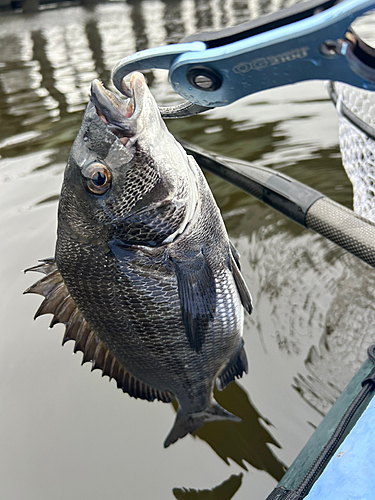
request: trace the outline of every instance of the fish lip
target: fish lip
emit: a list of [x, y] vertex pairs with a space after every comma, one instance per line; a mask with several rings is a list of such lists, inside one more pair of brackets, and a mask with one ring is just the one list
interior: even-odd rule
[[107, 126], [111, 132], [121, 139], [134, 137], [137, 132], [136, 121], [141, 109], [137, 97], [137, 92], [134, 91], [132, 83], [127, 93], [132, 96], [125, 99], [121, 99], [105, 88], [99, 80], [95, 79], [91, 85], [91, 93], [90, 100], [94, 105], [98, 115]]

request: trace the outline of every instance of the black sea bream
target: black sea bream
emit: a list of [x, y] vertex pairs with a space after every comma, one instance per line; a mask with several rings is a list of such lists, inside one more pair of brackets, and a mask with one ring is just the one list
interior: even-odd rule
[[168, 131], [141, 73], [133, 73], [127, 99], [119, 99], [95, 80], [92, 85], [91, 97], [67, 163], [58, 211], [58, 232], [55, 257], [31, 269], [47, 275], [26, 291], [43, 295], [45, 299], [35, 316], [47, 313], [54, 314], [52, 325], [60, 321], [66, 325], [64, 341], [75, 340], [75, 349], [84, 352], [83, 362], [92, 360], [93, 366], [116, 380], [119, 388], [136, 398], [169, 402], [176, 398], [179, 404], [175, 423], [164, 443], [166, 447], [209, 421], [227, 419], [240, 421], [213, 401], [214, 383], [221, 389], [248, 369], [242, 338], [243, 307], [251, 313], [251, 298], [239, 269], [239, 256], [230, 242], [218, 208], [200, 168]]

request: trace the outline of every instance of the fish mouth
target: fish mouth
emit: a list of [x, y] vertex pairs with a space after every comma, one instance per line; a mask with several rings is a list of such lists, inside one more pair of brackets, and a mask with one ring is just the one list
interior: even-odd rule
[[91, 85], [91, 95], [90, 100], [94, 105], [98, 115], [112, 133], [117, 136], [122, 144], [126, 145], [131, 138], [135, 139], [137, 132], [137, 118], [141, 110], [140, 103], [141, 99], [136, 99], [139, 92], [140, 83], [144, 82], [144, 76], [140, 73], [134, 73], [131, 78], [129, 86], [123, 81], [122, 87], [127, 99], [122, 99], [118, 97], [113, 93], [105, 88], [99, 80], [95, 79]]

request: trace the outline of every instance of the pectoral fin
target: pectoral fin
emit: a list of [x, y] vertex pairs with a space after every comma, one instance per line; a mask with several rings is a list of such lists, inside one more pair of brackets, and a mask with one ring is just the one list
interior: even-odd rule
[[183, 261], [171, 257], [175, 269], [178, 283], [179, 296], [181, 305], [182, 318], [185, 328], [187, 338], [190, 345], [196, 352], [200, 351], [205, 339], [205, 335], [210, 321], [213, 319], [216, 308], [216, 289], [214, 276], [203, 254], [204, 253], [200, 253], [193, 258]]
[[80, 351], [83, 353], [82, 364], [92, 361], [92, 370], [99, 368], [102, 372], [102, 376], [106, 375], [116, 380], [117, 386], [132, 397], [144, 399], [150, 401], [157, 399], [164, 402], [170, 402], [174, 399], [170, 392], [163, 392], [151, 387], [138, 379], [128, 372], [113, 354], [100, 340], [97, 335], [91, 328], [74, 302], [53, 259], [47, 259], [40, 264], [25, 271], [34, 271], [46, 274], [43, 278], [27, 289], [24, 293], [37, 293], [45, 297], [34, 318], [49, 313], [54, 315], [50, 325], [52, 327], [57, 323], [64, 323], [66, 328], [62, 343], [64, 344], [69, 340], [75, 340], [74, 352]]

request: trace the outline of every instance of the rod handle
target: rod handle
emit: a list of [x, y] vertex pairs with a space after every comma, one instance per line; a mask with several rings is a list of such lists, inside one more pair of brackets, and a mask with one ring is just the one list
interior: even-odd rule
[[368, 220], [356, 214], [352, 211], [342, 206], [330, 199], [325, 197], [319, 199], [311, 205], [306, 214], [305, 223], [306, 227], [315, 231], [361, 259], [373, 267], [375, 267], [375, 224]]

